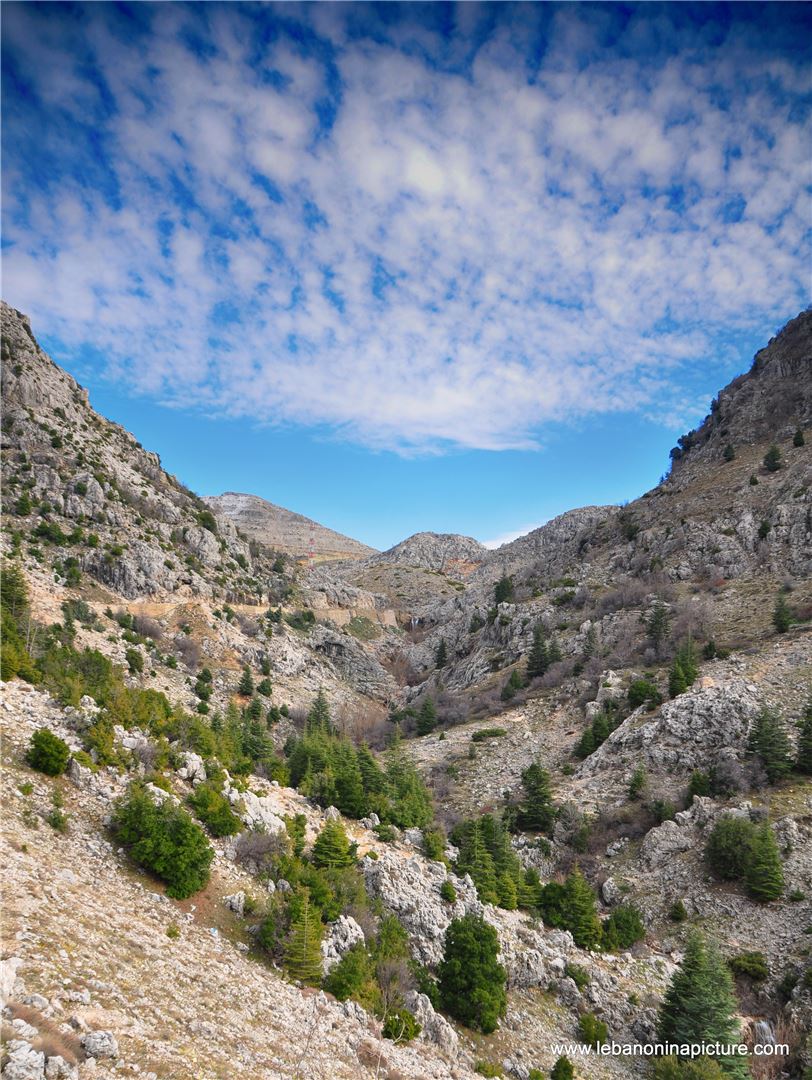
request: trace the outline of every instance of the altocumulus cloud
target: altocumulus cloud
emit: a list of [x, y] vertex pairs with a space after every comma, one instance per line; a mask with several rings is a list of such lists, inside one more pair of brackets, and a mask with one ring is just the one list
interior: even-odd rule
[[534, 447], [548, 422], [629, 409], [672, 420], [689, 396], [690, 375], [726, 349], [731, 332], [774, 327], [805, 305], [809, 260], [809, 69], [802, 51], [804, 5], [747, 6], [642, 5], [629, 13], [610, 6], [373, 6], [103, 5], [5, 6], [5, 291], [68, 356], [97, 349], [111, 378], [167, 404], [267, 422], [316, 425], [367, 446], [406, 452]]

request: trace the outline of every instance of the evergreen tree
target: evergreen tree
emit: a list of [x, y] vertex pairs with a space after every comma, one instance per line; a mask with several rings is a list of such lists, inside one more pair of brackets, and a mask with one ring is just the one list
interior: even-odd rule
[[467, 915], [461, 919], [452, 920], [446, 931], [443, 961], [439, 965], [438, 989], [443, 1008], [455, 1018], [468, 1027], [477, 1029], [486, 1034], [495, 1031], [499, 1019], [506, 1011], [506, 971], [498, 962], [499, 943], [496, 930], [479, 917]]
[[797, 770], [806, 775], [812, 775], [812, 701], [805, 710], [803, 722], [801, 726], [798, 744], [796, 764]]
[[[739, 1024], [735, 1017], [736, 1007], [732, 978], [726, 964], [715, 948], [695, 932], [688, 940], [683, 960], [667, 991], [659, 1014], [657, 1040], [664, 1043], [687, 1044], [699, 1042], [732, 1044], [740, 1041]], [[718, 1061], [726, 1075], [744, 1080], [750, 1074], [742, 1059], [726, 1058]]]
[[537, 622], [534, 628], [532, 644], [527, 661], [526, 675], [528, 682], [545, 674], [550, 664], [548, 652], [546, 629], [541, 622]]
[[671, 618], [668, 606], [658, 597], [645, 623], [646, 631], [658, 657], [670, 633]]
[[497, 605], [504, 602], [512, 602], [514, 598], [514, 586], [511, 578], [505, 573], [496, 584], [494, 591], [494, 601]]
[[688, 686], [687, 680], [681, 664], [679, 658], [675, 658], [670, 669], [668, 690], [670, 698], [675, 698], [686, 691]]
[[772, 444], [765, 455], [763, 463], [768, 472], [775, 472], [781, 469], [782, 465], [782, 455], [780, 449], [776, 444]]
[[525, 794], [524, 798], [520, 805], [516, 819], [517, 827], [524, 830], [539, 832], [549, 832], [555, 819], [555, 810], [552, 799], [549, 773], [537, 763], [532, 763], [521, 775], [521, 781]]
[[477, 818], [469, 827], [465, 838], [461, 844], [456, 866], [457, 872], [460, 874], [469, 873], [476, 887], [480, 900], [484, 903], [499, 904], [499, 896], [493, 857], [486, 847], [481, 820]]
[[735, 450], [732, 444], [727, 444], [725, 448], [723, 453], [723, 457], [726, 462], [729, 462], [735, 459]]
[[329, 706], [325, 695], [323, 689], [319, 689], [318, 693], [308, 714], [306, 722], [306, 731], [309, 733], [321, 732], [326, 733], [332, 733], [333, 729], [331, 722], [330, 715]]
[[636, 800], [641, 798], [646, 788], [648, 781], [645, 765], [641, 764], [635, 768], [630, 781], [628, 794], [631, 800]]
[[600, 944], [602, 931], [601, 923], [596, 911], [596, 898], [593, 891], [581, 873], [577, 865], [568, 876], [564, 885], [563, 904], [566, 921], [566, 929], [570, 930], [575, 942], [579, 947], [589, 949], [597, 948]]
[[561, 1056], [556, 1061], [553, 1066], [550, 1076], [550, 1080], [574, 1080], [575, 1073], [573, 1065], [567, 1057]]
[[425, 697], [418, 714], [416, 730], [418, 735], [423, 736], [431, 733], [436, 726], [437, 720], [437, 715], [433, 700], [429, 697]]
[[778, 594], [773, 612], [773, 624], [776, 631], [781, 634], [787, 632], [793, 623], [792, 614], [783, 591]]
[[496, 884], [499, 906], [506, 910], [515, 910], [518, 905], [518, 895], [516, 883], [509, 873], [503, 872], [498, 875]]
[[745, 870], [745, 879], [749, 893], [756, 899], [763, 902], [774, 900], [782, 895], [784, 888], [784, 877], [778, 847], [772, 830], [766, 822], [757, 831], [750, 845], [749, 857]]
[[316, 839], [313, 848], [311, 858], [315, 867], [333, 869], [343, 868], [353, 864], [354, 860], [350, 850], [350, 844], [344, 828], [340, 821], [334, 820], [326, 823]]
[[754, 825], [749, 819], [723, 813], [717, 820], [706, 844], [705, 854], [709, 865], [715, 874], [724, 880], [736, 880], [741, 878], [745, 872], [754, 835]]
[[308, 890], [304, 888], [295, 905], [298, 909], [292, 918], [289, 937], [285, 945], [284, 954], [285, 967], [292, 979], [305, 983], [314, 985], [320, 983], [322, 976], [322, 965], [321, 944], [323, 929], [321, 920], [318, 910], [312, 902]]
[[805, 439], [803, 430], [799, 427], [795, 432], [793, 438], [793, 446], [797, 448], [805, 446]]
[[560, 662], [562, 658], [561, 650], [556, 636], [553, 634], [550, 638], [548, 648], [548, 657], [550, 665]]
[[775, 783], [790, 774], [792, 766], [789, 740], [778, 717], [772, 710], [765, 708], [758, 715], [749, 737], [748, 750], [760, 758], [770, 783]]
[[439, 669], [443, 668], [446, 664], [448, 659], [447, 646], [444, 638], [441, 638], [435, 654], [435, 666]]
[[523, 686], [523, 679], [518, 669], [514, 669], [511, 673], [502, 689], [500, 697], [502, 701], [510, 701]]
[[250, 668], [246, 666], [243, 670], [242, 676], [238, 688], [238, 692], [241, 696], [250, 697], [254, 692], [254, 683], [252, 674]]

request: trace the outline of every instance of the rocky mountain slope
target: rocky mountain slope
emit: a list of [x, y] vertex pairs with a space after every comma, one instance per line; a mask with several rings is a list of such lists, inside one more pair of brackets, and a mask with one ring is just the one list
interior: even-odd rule
[[312, 555], [319, 560], [361, 559], [374, 553], [374, 549], [289, 510], [275, 505], [257, 496], [239, 493], [228, 492], [217, 496], [205, 496], [203, 500], [215, 514], [228, 518], [245, 534], [268, 547], [302, 558]]
[[[40, 350], [24, 316], [3, 305], [3, 478], [5, 571], [16, 566], [26, 583], [30, 607], [14, 611], [12, 631], [40, 667], [2, 685], [4, 1077], [472, 1077], [490, 1069], [520, 1080], [554, 1067], [553, 1044], [577, 1041], [593, 1014], [619, 1042], [652, 1039], [665, 990], [693, 928], [712, 936], [728, 960], [759, 953], [764, 974], [736, 979], [742, 1036], [750, 1043], [767, 1036], [787, 1040], [792, 1054], [782, 1063], [758, 1062], [757, 1080], [805, 1079], [812, 1057], [812, 783], [795, 763], [812, 700], [812, 313], [802, 313], [719, 395], [707, 421], [679, 442], [670, 475], [628, 506], [575, 509], [492, 553], [470, 538], [423, 532], [386, 551], [297, 568], [298, 518], [269, 545], [216, 500], [199, 500], [128, 433], [91, 410], [86, 393]], [[340, 820], [357, 849], [337, 906], [324, 913], [323, 972], [358, 945], [372, 952], [383, 920], [394, 914], [406, 936], [411, 963], [436, 979], [449, 922], [464, 915], [480, 916], [496, 933], [508, 1004], [495, 1033], [475, 1033], [436, 1008], [407, 978], [402, 1002], [421, 1032], [404, 1044], [387, 1037], [368, 990], [340, 1002], [317, 986], [296, 985], [263, 937], [277, 900], [306, 871], [316, 837]], [[224, 799], [238, 819], [236, 835], [214, 836], [210, 882], [185, 901], [138, 868], [109, 832], [110, 813], [134, 782], [183, 807], [200, 788]], [[508, 849], [540, 885], [556, 887], [579, 866], [598, 920], [634, 907], [643, 935], [625, 947], [580, 945], [547, 909], [512, 894], [488, 894], [480, 866], [462, 864], [448, 833], [484, 814], [504, 817]], [[294, 746], [307, 728], [303, 715], [321, 689], [342, 748], [403, 739], [377, 761], [411, 762], [433, 796], [433, 822], [399, 827], [358, 804], [317, 757], [293, 786]], [[757, 903], [741, 883], [711, 872], [705, 849], [718, 821], [729, 815], [757, 830], [766, 824], [779, 854], [783, 886], [779, 897]], [[547, 771], [554, 814], [543, 830], [518, 827], [524, 772], [534, 763]], [[25, 756], [37, 728], [63, 739], [71, 759], [65, 776], [35, 773]], [[573, 1058], [580, 1080], [648, 1075], [646, 1063], [597, 1056]], [[787, 765], [770, 777], [753, 737], [765, 713], [779, 726]], [[301, 814], [304, 865], [244, 855], [284, 841], [286, 822]]]

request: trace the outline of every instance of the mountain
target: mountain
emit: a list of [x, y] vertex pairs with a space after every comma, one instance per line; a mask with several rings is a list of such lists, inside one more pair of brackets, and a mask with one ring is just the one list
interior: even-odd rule
[[250, 494], [229, 492], [216, 496], [204, 496], [203, 500], [214, 512], [231, 520], [243, 533], [269, 547], [300, 558], [312, 554], [320, 560], [359, 559], [373, 554], [375, 549], [334, 531], [303, 516]]
[[[165, 472], [158, 458], [91, 408], [85, 391], [41, 351], [25, 316], [3, 304], [3, 632], [2, 783], [8, 805], [0, 838], [8, 947], [0, 961], [0, 993], [5, 998], [3, 1076], [153, 1076], [256, 1080], [300, 1074], [307, 1060], [313, 1076], [469, 1080], [493, 1067], [519, 1079], [554, 1067], [550, 1046], [576, 1040], [593, 1012], [617, 1043], [653, 1042], [662, 999], [694, 927], [713, 938], [736, 975], [738, 1020], [744, 1041], [787, 1041], [786, 1076], [812, 1069], [812, 972], [807, 951], [812, 841], [809, 747], [812, 698], [812, 312], [794, 319], [717, 398], [705, 422], [678, 442], [667, 477], [629, 505], [578, 507], [493, 552], [467, 537], [423, 531], [380, 554], [247, 494], [202, 500]], [[196, 815], [211, 878], [186, 900], [172, 900], [108, 829], [114, 809], [132, 790]], [[440, 1007], [435, 988], [451, 920], [481, 916], [493, 932], [506, 975], [507, 1013], [493, 1035], [474, 1034]], [[712, 872], [707, 852], [718, 829], [769, 853], [774, 899], [757, 898], [748, 882]], [[344, 869], [319, 868], [315, 837], [337, 819], [354, 846]], [[63, 742], [69, 762], [64, 776], [33, 770], [32, 735], [43, 727]], [[589, 1080], [648, 1077], [646, 1062], [593, 1055], [577, 1066]], [[292, 959], [308, 959], [314, 985], [352, 952], [339, 974], [357, 986], [329, 979], [322, 991], [293, 981]], [[577, 864], [583, 877], [576, 920], [561, 885]], [[321, 956], [292, 954], [304, 931], [322, 937]], [[318, 566], [276, 557], [307, 552], [313, 530]], [[303, 883], [318, 914], [306, 927], [301, 912]]]

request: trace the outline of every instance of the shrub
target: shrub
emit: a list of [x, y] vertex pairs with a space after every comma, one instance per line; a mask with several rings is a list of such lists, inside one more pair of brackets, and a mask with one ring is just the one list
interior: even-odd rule
[[411, 1012], [405, 1008], [401, 1008], [388, 1013], [382, 1028], [382, 1034], [384, 1038], [390, 1039], [397, 1044], [410, 1041], [420, 1034], [422, 1027]]
[[451, 921], [445, 933], [444, 957], [439, 967], [439, 992], [443, 1007], [455, 1018], [465, 1025], [487, 1034], [495, 1030], [499, 1019], [506, 1012], [506, 971], [498, 962], [499, 943], [495, 929], [475, 915], [468, 915]]
[[144, 660], [143, 656], [139, 650], [135, 648], [128, 648], [125, 653], [125, 657], [130, 673], [134, 674], [143, 672], [144, 666]]
[[174, 921], [167, 925], [166, 930], [166, 936], [172, 940], [177, 940], [180, 936], [180, 926]]
[[594, 1014], [588, 1012], [582, 1014], [579, 1018], [578, 1028], [580, 1040], [587, 1045], [597, 1049], [607, 1042], [608, 1032], [606, 1023], [598, 1019]]
[[241, 820], [232, 811], [228, 800], [222, 793], [218, 786], [211, 782], [199, 784], [188, 800], [195, 814], [204, 824], [212, 835], [216, 837], [230, 836], [240, 832], [243, 826]]
[[628, 692], [628, 698], [629, 706], [634, 709], [646, 703], [651, 709], [662, 702], [662, 696], [656, 685], [649, 680], [645, 679], [637, 679], [630, 684]]
[[423, 830], [422, 836], [423, 844], [423, 852], [426, 857], [433, 861], [444, 861], [446, 843], [444, 834], [440, 828], [428, 828]]
[[499, 738], [507, 735], [507, 730], [500, 727], [490, 727], [477, 730], [471, 735], [471, 742], [478, 743], [493, 738]]
[[445, 879], [440, 886], [440, 895], [441, 899], [448, 903], [455, 903], [457, 899], [456, 889], [450, 879]]
[[750, 856], [750, 851], [755, 832], [755, 826], [747, 819], [724, 813], [717, 821], [707, 842], [705, 854], [711, 870], [723, 880], [736, 880], [742, 877], [746, 869]]
[[117, 839], [129, 852], [134, 861], [152, 872], [167, 884], [167, 895], [182, 900], [203, 888], [209, 880], [210, 866], [214, 853], [201, 829], [186, 812], [168, 800], [158, 804], [140, 787], [132, 785], [126, 798], [118, 803], [113, 816], [112, 829]]
[[633, 904], [626, 904], [618, 906], [603, 924], [603, 932], [602, 945], [608, 949], [627, 949], [645, 936], [645, 928], [638, 910]]
[[32, 768], [51, 776], [61, 775], [66, 769], [70, 756], [70, 750], [67, 744], [60, 738], [56, 736], [47, 728], [40, 728], [32, 735], [26, 761]]
[[795, 432], [793, 438], [793, 447], [799, 448], [805, 446], [805, 438], [803, 430], [799, 427]]
[[477, 1061], [474, 1067], [474, 1071], [481, 1076], [488, 1078], [499, 1078], [503, 1077], [503, 1072], [501, 1066], [487, 1061]]
[[728, 959], [728, 966], [734, 975], [746, 977], [755, 982], [765, 981], [769, 976], [769, 970], [766, 959], [762, 952], [747, 952]]
[[565, 966], [565, 975], [571, 979], [576, 985], [579, 991], [583, 991], [590, 982], [590, 976], [586, 969], [575, 963], [567, 963]]
[[63, 800], [60, 792], [56, 789], [52, 795], [52, 809], [46, 816], [46, 822], [56, 831], [63, 833], [68, 832], [68, 817], [63, 811]]
[[628, 795], [631, 800], [635, 800], [640, 799], [644, 792], [648, 782], [646, 770], [644, 765], [640, 764], [635, 769], [633, 773], [629, 784]]
[[652, 1066], [651, 1080], [729, 1080], [729, 1074], [723, 1070], [713, 1059], [703, 1056], [691, 1059], [681, 1058], [673, 1056], [667, 1056], [654, 1059]]
[[669, 917], [672, 921], [677, 923], [686, 921], [688, 917], [688, 912], [682, 899], [677, 899], [671, 906], [669, 910]]
[[370, 986], [374, 976], [372, 960], [363, 942], [358, 942], [348, 950], [326, 976], [323, 983], [324, 989], [331, 993], [341, 1002], [352, 998], [358, 1000]]

